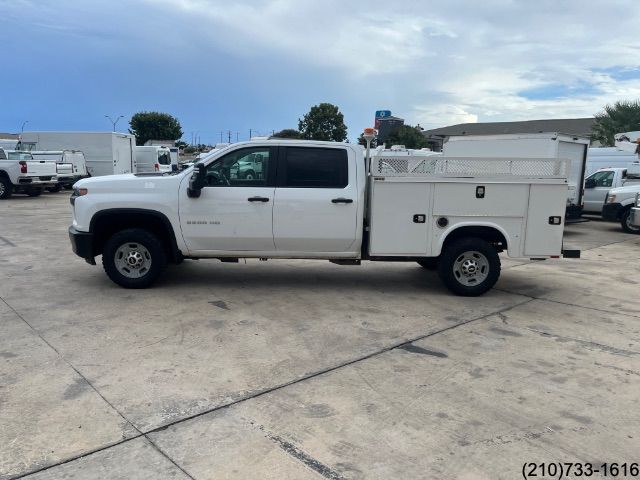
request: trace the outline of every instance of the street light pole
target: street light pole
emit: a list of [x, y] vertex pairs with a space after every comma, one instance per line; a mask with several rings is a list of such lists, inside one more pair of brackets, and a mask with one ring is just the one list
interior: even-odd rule
[[116, 120], [114, 121], [109, 115], [105, 115], [105, 117], [109, 119], [109, 120], [112, 124], [113, 128], [113, 132], [115, 132], [116, 128], [116, 125], [121, 118], [123, 118], [123, 115], [118, 116]]
[[29, 123], [29, 121], [27, 120], [23, 122], [21, 128], [21, 135], [24, 131], [24, 128], [27, 123]]

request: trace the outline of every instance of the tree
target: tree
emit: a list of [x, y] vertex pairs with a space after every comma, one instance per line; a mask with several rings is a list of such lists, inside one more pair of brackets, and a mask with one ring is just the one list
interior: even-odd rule
[[179, 148], [179, 149], [183, 149], [187, 147], [188, 146], [187, 142], [180, 140], [179, 140], [175, 142], [175, 146]]
[[293, 129], [284, 129], [280, 131], [273, 134], [270, 138], [279, 138], [294, 139], [298, 139], [302, 138], [302, 134], [297, 130]]
[[129, 132], [136, 136], [136, 145], [143, 145], [149, 140], [176, 140], [182, 137], [183, 133], [180, 124], [178, 120], [170, 114], [158, 112], [139, 112], [133, 115], [129, 123], [130, 127]]
[[601, 112], [595, 115], [596, 122], [592, 127], [592, 139], [597, 140], [604, 146], [613, 146], [615, 143], [614, 134], [622, 132], [640, 130], [640, 100], [634, 101], [620, 101], [616, 102], [612, 105], [606, 105]]
[[307, 114], [301, 119], [299, 119], [299, 128], [302, 138], [307, 139], [343, 142], [347, 137], [347, 128], [344, 122], [344, 117], [337, 106], [327, 103], [320, 103], [319, 105], [313, 106]]
[[420, 128], [407, 125], [402, 125], [393, 129], [385, 141], [385, 143], [392, 145], [403, 145], [409, 149], [419, 149], [427, 146], [428, 144]]

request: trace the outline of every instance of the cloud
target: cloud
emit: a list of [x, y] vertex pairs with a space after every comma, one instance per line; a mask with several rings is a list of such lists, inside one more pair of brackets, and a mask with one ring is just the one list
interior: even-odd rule
[[[633, 0], [594, 0], [587, 6], [579, 0], [522, 2], [507, 0], [434, 0], [427, 3], [413, 0], [374, 0], [355, 2], [340, 0], [234, 0], [131, 0], [115, 8], [109, 0], [53, 0], [0, 2], [0, 14], [26, 29], [19, 43], [0, 32], [0, 38], [10, 51], [42, 52], [54, 48], [74, 48], [71, 57], [75, 63], [87, 57], [98, 65], [133, 56], [136, 64], [116, 67], [144, 72], [148, 63], [191, 68], [167, 90], [187, 90], [197, 85], [191, 79], [198, 76], [198, 89], [216, 80], [215, 88], [229, 93], [214, 105], [219, 109], [225, 101], [225, 116], [234, 116], [234, 102], [246, 102], [242, 115], [246, 124], [235, 128], [255, 127], [250, 101], [271, 129], [290, 125], [314, 103], [325, 100], [338, 102], [350, 124], [352, 136], [369, 123], [375, 109], [388, 108], [411, 123], [420, 123], [426, 128], [472, 121], [502, 121], [541, 118], [590, 116], [615, 100], [640, 98], [640, 11]], [[41, 30], [39, 36], [32, 35], [28, 27]], [[60, 37], [69, 39], [62, 47]]]

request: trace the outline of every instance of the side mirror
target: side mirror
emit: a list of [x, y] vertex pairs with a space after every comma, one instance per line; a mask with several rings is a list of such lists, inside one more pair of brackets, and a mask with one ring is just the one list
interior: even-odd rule
[[596, 186], [596, 182], [595, 180], [590, 178], [585, 181], [585, 188], [595, 188]]
[[189, 181], [189, 186], [187, 190], [187, 193], [190, 198], [196, 198], [200, 197], [201, 191], [205, 184], [206, 173], [206, 169], [205, 165], [201, 163], [197, 163], [195, 166], [194, 171]]

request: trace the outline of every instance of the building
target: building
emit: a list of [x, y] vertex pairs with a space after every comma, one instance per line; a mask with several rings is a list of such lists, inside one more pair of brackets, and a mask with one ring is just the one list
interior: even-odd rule
[[398, 117], [392, 116], [385, 117], [376, 119], [376, 124], [378, 130], [377, 139], [377, 144], [382, 145], [387, 139], [392, 131], [396, 128], [404, 125], [404, 119]]
[[440, 151], [444, 142], [451, 136], [479, 135], [517, 134], [555, 132], [584, 137], [590, 137], [595, 118], [556, 119], [533, 120], [527, 121], [472, 123], [467, 123], [438, 128], [424, 131], [423, 133], [434, 150]]

